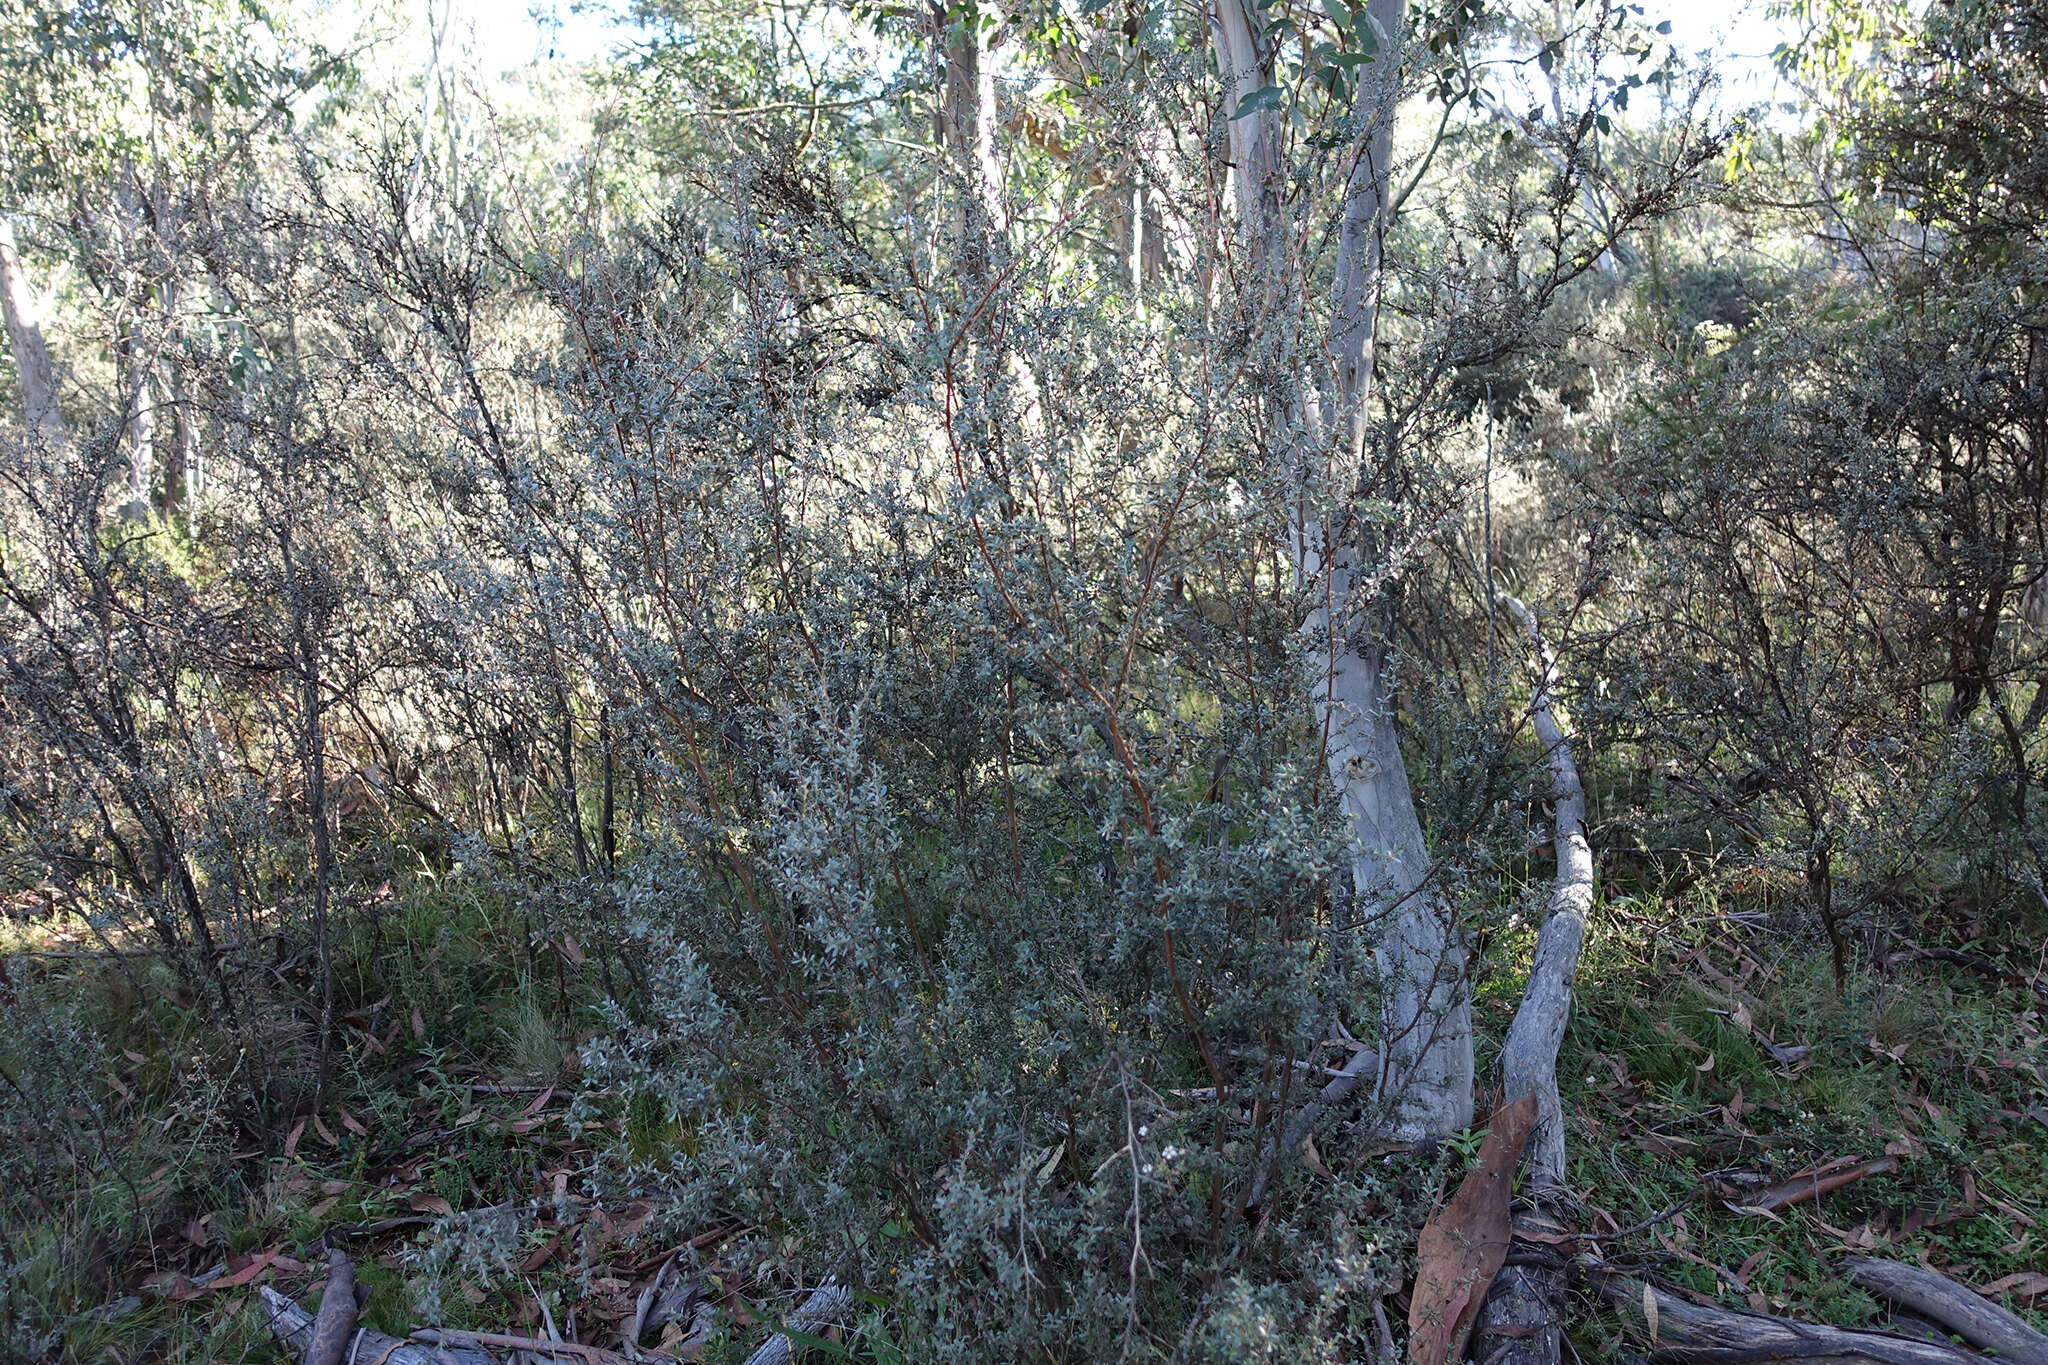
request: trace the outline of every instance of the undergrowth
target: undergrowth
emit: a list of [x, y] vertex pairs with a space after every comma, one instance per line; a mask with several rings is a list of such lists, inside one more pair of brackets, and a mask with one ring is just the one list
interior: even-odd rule
[[[10, 924], [1, 957], [10, 1026], [0, 1051], [9, 1097], [0, 1278], [8, 1358], [89, 1361], [276, 1360], [256, 1284], [315, 1303], [324, 1244], [347, 1246], [370, 1295], [365, 1322], [394, 1334], [420, 1323], [523, 1333], [573, 1322], [583, 1341], [612, 1341], [641, 1289], [676, 1247], [706, 1275], [726, 1324], [697, 1358], [737, 1361], [800, 1296], [814, 1229], [709, 1216], [683, 1227], [664, 1203], [621, 1184], [619, 1173], [687, 1163], [695, 1124], [644, 1093], [618, 1093], [578, 1073], [581, 1053], [607, 1023], [597, 943], [493, 890], [428, 883], [402, 891], [356, 922], [340, 955], [339, 1038], [324, 1093], [273, 1094], [267, 1132], [237, 1126], [235, 1059], [146, 954], [110, 963], [76, 925], [56, 918]], [[2038, 1269], [2048, 1255], [2048, 1126], [2041, 997], [1982, 968], [1864, 954], [1839, 992], [1819, 938], [1696, 886], [1672, 899], [1632, 892], [1599, 909], [1560, 1069], [1572, 1131], [1571, 1189], [1581, 1230], [1627, 1235], [1600, 1243], [1601, 1258], [1726, 1304], [1848, 1324], [1872, 1319], [1879, 1308], [1834, 1269], [1846, 1252], [1921, 1260], [1979, 1288]], [[1372, 1358], [1376, 1297], [1395, 1315], [1416, 1227], [1458, 1178], [1474, 1144], [1456, 1138], [1429, 1152], [1393, 1152], [1340, 1125], [1295, 1169], [1219, 1288], [1150, 1270], [1142, 1312], [1176, 1318], [1205, 1303], [1188, 1357], [1219, 1358], [1309, 1317], [1356, 1359]], [[831, 1353], [876, 1363], [926, 1358], [894, 1266], [911, 1266], [918, 1232], [901, 1219], [874, 1230], [882, 1265]], [[1955, 905], [1925, 912], [1913, 942], [1968, 950], [2018, 979], [2039, 969], [1998, 951], [2039, 931], [2038, 920], [1992, 925], [1996, 941], [1960, 937], [1971, 916]], [[1887, 1154], [1897, 1165], [1772, 1214], [1740, 1211], [1744, 1191]], [[1529, 935], [1511, 930], [1491, 944], [1477, 1000], [1491, 1026], [1512, 1007]], [[1584, 1359], [1613, 1358], [1632, 1347], [1615, 1318], [1586, 1312], [1574, 1340]], [[234, 1286], [204, 1288], [205, 1272], [224, 1265]]]

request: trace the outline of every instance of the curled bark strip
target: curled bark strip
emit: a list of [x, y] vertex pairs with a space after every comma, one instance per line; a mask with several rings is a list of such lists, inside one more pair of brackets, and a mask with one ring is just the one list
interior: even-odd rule
[[329, 1274], [321, 1302], [304, 1350], [304, 1365], [342, 1365], [343, 1355], [352, 1336], [358, 1314], [352, 1268], [347, 1255], [338, 1249], [329, 1249]]
[[1565, 1167], [1565, 1131], [1555, 1071], [1557, 1054], [1571, 1011], [1575, 976], [1594, 893], [1594, 864], [1585, 829], [1583, 787], [1568, 743], [1557, 724], [1552, 700], [1560, 677], [1555, 657], [1542, 636], [1535, 615], [1519, 600], [1509, 595], [1501, 599], [1526, 629], [1539, 660], [1540, 672], [1531, 707], [1533, 725], [1551, 767], [1557, 880], [1539, 936], [1524, 996], [1502, 1047], [1503, 1094], [1510, 1097], [1537, 1094], [1540, 1114], [1529, 1155], [1532, 1184], [1541, 1187], [1561, 1184]]
[[[852, 1295], [844, 1286], [829, 1282], [814, 1291], [807, 1299], [787, 1320], [787, 1326], [800, 1333], [812, 1334], [839, 1316], [851, 1303]], [[795, 1357], [794, 1346], [790, 1337], [779, 1331], [747, 1358], [745, 1365], [791, 1365]]]
[[1495, 1112], [1473, 1168], [1449, 1203], [1426, 1223], [1418, 1238], [1416, 1283], [1411, 1297], [1409, 1351], [1410, 1365], [1445, 1365], [1460, 1358], [1490, 1288], [1505, 1261], [1511, 1240], [1509, 1189], [1537, 1113], [1534, 1098], [1527, 1096]]
[[1876, 1295], [1935, 1322], [1976, 1347], [1995, 1352], [2000, 1359], [2024, 1365], [2048, 1365], [2048, 1338], [2012, 1313], [1943, 1275], [1916, 1265], [1874, 1258], [1850, 1258], [1845, 1264], [1852, 1282]]
[[1651, 1335], [1650, 1365], [1754, 1365], [1774, 1361], [1837, 1362], [1877, 1362], [1881, 1365], [1982, 1365], [1984, 1358], [1952, 1347], [1882, 1332], [1846, 1329], [1696, 1304], [1626, 1277], [1612, 1276], [1601, 1285], [1604, 1298]]
[[1895, 1172], [1900, 1168], [1896, 1158], [1886, 1156], [1860, 1162], [1833, 1172], [1795, 1179], [1765, 1190], [1752, 1197], [1736, 1195], [1725, 1199], [1730, 1208], [1738, 1212], [1772, 1212], [1831, 1192], [1870, 1175]]

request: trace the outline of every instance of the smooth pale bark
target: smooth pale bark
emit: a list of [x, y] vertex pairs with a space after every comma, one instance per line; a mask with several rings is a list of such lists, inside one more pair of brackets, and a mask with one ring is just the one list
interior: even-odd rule
[[971, 216], [978, 221], [970, 221], [971, 252], [985, 253], [976, 264], [981, 271], [990, 272], [995, 264], [987, 254], [1003, 224], [1003, 177], [995, 140], [996, 106], [993, 73], [979, 11], [971, 9], [945, 31], [944, 53], [945, 71], [941, 139], [969, 171]]
[[[943, 31], [944, 78], [938, 132], [942, 144], [960, 164], [968, 184], [963, 216], [964, 274], [974, 288], [964, 302], [974, 312], [969, 331], [984, 350], [995, 345], [998, 308], [993, 296], [1009, 254], [1004, 165], [996, 139], [997, 109], [989, 28], [982, 25], [980, 12], [972, 9]], [[1034, 372], [1014, 348], [1006, 348], [991, 371], [1006, 382], [1018, 429], [1027, 448], [1042, 443], [1046, 428], [1042, 394]]]
[[[1556, 1074], [1556, 1058], [1571, 1011], [1574, 982], [1594, 890], [1594, 864], [1585, 831], [1583, 789], [1569, 745], [1556, 720], [1554, 699], [1559, 679], [1557, 664], [1530, 609], [1514, 596], [1499, 599], [1527, 631], [1540, 669], [1531, 705], [1532, 723], [1551, 768], [1555, 854], [1558, 870], [1523, 997], [1503, 1046], [1503, 1098], [1512, 1102], [1532, 1093], [1538, 1098], [1538, 1118], [1528, 1145], [1529, 1175], [1523, 1191], [1539, 1203], [1562, 1188], [1566, 1157], [1565, 1130]], [[1561, 1357], [1559, 1310], [1564, 1288], [1557, 1268], [1534, 1264], [1509, 1268], [1492, 1284], [1481, 1312], [1481, 1349], [1494, 1365], [1554, 1365]]]
[[125, 436], [128, 464], [128, 497], [121, 514], [131, 520], [145, 519], [151, 511], [156, 429], [156, 403], [152, 382], [153, 362], [147, 358], [139, 328], [130, 332], [127, 361], [130, 373], [129, 404]]
[[1540, 673], [1532, 705], [1532, 724], [1548, 758], [1552, 779], [1555, 854], [1558, 873], [1539, 936], [1525, 992], [1502, 1048], [1503, 1097], [1512, 1100], [1534, 1091], [1539, 1097], [1539, 1120], [1529, 1148], [1531, 1184], [1539, 1189], [1563, 1184], [1566, 1157], [1565, 1132], [1556, 1075], [1556, 1059], [1572, 1006], [1575, 976], [1594, 893], [1594, 864], [1585, 829], [1583, 788], [1568, 743], [1556, 721], [1553, 703], [1559, 670], [1533, 613], [1520, 600], [1508, 595], [1501, 600], [1523, 625], [1538, 656]]
[[[1320, 497], [1354, 488], [1363, 474], [1385, 236], [1390, 208], [1391, 129], [1399, 79], [1396, 49], [1405, 21], [1405, 0], [1372, 0], [1368, 12], [1380, 35], [1380, 61], [1363, 66], [1352, 117], [1359, 137], [1344, 196], [1329, 335], [1322, 351], [1334, 379], [1330, 431], [1317, 376], [1301, 375], [1288, 402], [1276, 405], [1271, 446], [1300, 490], [1288, 550], [1297, 580], [1317, 604], [1300, 627], [1313, 655], [1315, 709], [1325, 737], [1327, 766], [1353, 834], [1353, 886], [1379, 937], [1375, 952], [1382, 983], [1380, 1092], [1391, 1135], [1408, 1138], [1438, 1135], [1469, 1125], [1472, 1117], [1472, 1034], [1463, 949], [1446, 903], [1436, 889], [1396, 730], [1384, 614], [1358, 579], [1372, 547], [1338, 540], [1308, 510]], [[1223, 79], [1236, 211], [1251, 263], [1251, 311], [1258, 325], [1283, 340], [1301, 330], [1299, 264], [1291, 259], [1278, 112], [1245, 107], [1255, 93], [1277, 84], [1257, 13], [1242, 0], [1213, 0], [1210, 18], [1215, 56]]]
[[39, 311], [19, 259], [16, 239], [10, 222], [0, 216], [0, 309], [4, 314], [11, 354], [15, 365], [25, 425], [49, 444], [60, 444], [68, 440], [68, 431], [58, 407], [54, 369], [41, 329]]

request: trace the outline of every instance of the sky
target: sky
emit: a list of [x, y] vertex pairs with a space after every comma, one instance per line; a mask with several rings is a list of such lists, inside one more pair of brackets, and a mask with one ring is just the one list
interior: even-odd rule
[[[451, 36], [470, 50], [486, 72], [503, 72], [536, 61], [580, 62], [603, 54], [622, 34], [599, 8], [567, 0], [447, 0], [452, 6]], [[1723, 77], [1726, 98], [1735, 105], [1770, 99], [1777, 82], [1769, 54], [1791, 31], [1785, 23], [1767, 17], [1763, 0], [1640, 0], [1647, 21], [1672, 23], [1672, 40], [1683, 52], [1712, 51]]]

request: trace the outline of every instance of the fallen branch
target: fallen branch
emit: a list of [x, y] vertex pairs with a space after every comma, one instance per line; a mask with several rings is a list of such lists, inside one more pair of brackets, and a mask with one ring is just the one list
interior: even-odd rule
[[[617, 1352], [573, 1342], [543, 1339], [517, 1335], [460, 1330], [421, 1328], [412, 1333], [412, 1340], [440, 1347], [460, 1347], [471, 1346], [586, 1361], [593, 1365], [629, 1365], [629, 1357]], [[642, 1361], [667, 1360], [667, 1356], [641, 1356]]]
[[1290, 1120], [1277, 1144], [1270, 1143], [1262, 1156], [1252, 1189], [1245, 1202], [1246, 1209], [1256, 1208], [1260, 1204], [1279, 1156], [1296, 1148], [1326, 1110], [1348, 1098], [1364, 1079], [1378, 1077], [1378, 1053], [1370, 1050], [1358, 1050], [1323, 1088], [1317, 1098], [1304, 1105]]
[[[787, 1320], [787, 1327], [799, 1333], [809, 1335], [832, 1321], [851, 1304], [852, 1294], [843, 1286], [829, 1282], [814, 1291], [807, 1299]], [[748, 1357], [744, 1365], [791, 1365], [796, 1356], [791, 1337], [778, 1332]]]
[[329, 1273], [318, 1311], [304, 1349], [304, 1365], [342, 1365], [344, 1352], [353, 1334], [358, 1315], [352, 1268], [347, 1255], [338, 1249], [329, 1249]]
[[1852, 1282], [1872, 1293], [1935, 1322], [1976, 1347], [1995, 1352], [2000, 1359], [2023, 1365], [2048, 1365], [2048, 1338], [2012, 1313], [1938, 1272], [1902, 1262], [1868, 1258], [1850, 1258], [1845, 1264]]
[[[499, 1358], [483, 1350], [416, 1345], [368, 1328], [358, 1328], [348, 1342], [358, 1365], [501, 1365]], [[292, 1300], [266, 1285], [258, 1287], [273, 1333], [285, 1349], [288, 1358], [302, 1360], [313, 1333], [315, 1318]]]
[[1623, 1276], [1609, 1276], [1600, 1286], [1604, 1298], [1644, 1330], [1650, 1339], [1649, 1361], [1654, 1365], [1755, 1365], [1770, 1361], [1853, 1362], [1868, 1361], [1886, 1365], [1983, 1365], [1984, 1358], [1946, 1345], [1883, 1332], [1839, 1328], [1698, 1304]]
[[2048, 998], [2048, 980], [2033, 979], [2013, 972], [1988, 958], [1960, 950], [1947, 948], [1931, 948], [1910, 944], [1905, 951], [1891, 954], [1885, 959], [1887, 967], [1923, 960], [1936, 960], [1959, 966], [2012, 988], [2028, 990]]

